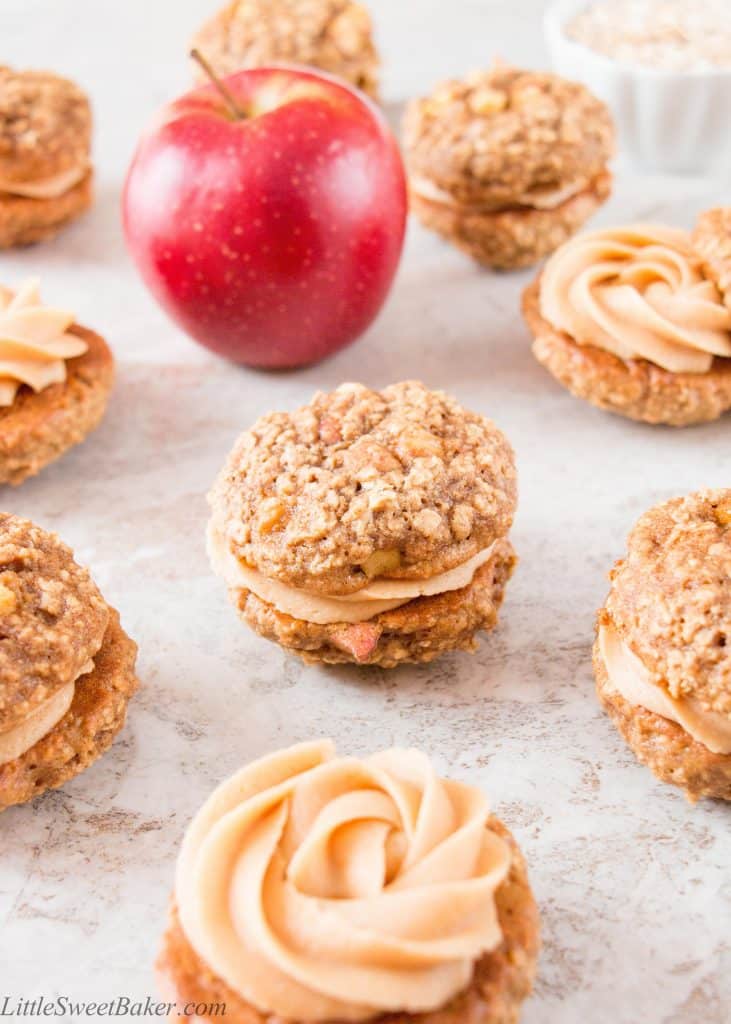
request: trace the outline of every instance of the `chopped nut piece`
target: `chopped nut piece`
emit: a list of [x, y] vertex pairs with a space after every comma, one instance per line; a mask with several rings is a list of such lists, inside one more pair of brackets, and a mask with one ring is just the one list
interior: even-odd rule
[[257, 523], [259, 530], [263, 533], [270, 532], [283, 517], [285, 510], [284, 505], [276, 498], [267, 498], [261, 504]]
[[442, 526], [442, 519], [438, 512], [431, 509], [423, 509], [414, 516], [413, 522], [416, 529], [425, 536], [432, 537], [436, 535], [440, 530]]
[[373, 552], [363, 564], [362, 569], [369, 578], [375, 577], [395, 570], [399, 568], [401, 560], [400, 554], [398, 550], [393, 549], [389, 550], [381, 550]]
[[718, 523], [723, 526], [731, 525], [731, 504], [726, 504], [724, 505], [719, 505], [715, 511], [715, 516]]
[[508, 98], [506, 93], [497, 89], [487, 88], [476, 89], [470, 98], [469, 105], [473, 113], [480, 115], [487, 115], [501, 111], [507, 106]]
[[16, 596], [13, 591], [8, 588], [4, 584], [0, 583], [0, 614], [7, 615], [11, 614], [16, 609]]
[[398, 461], [385, 446], [368, 439], [364, 439], [355, 443], [347, 452], [345, 456], [345, 462], [351, 472], [359, 472], [366, 469], [375, 470], [379, 473], [385, 473], [391, 470], [399, 470], [400, 466]]
[[385, 487], [377, 484], [368, 492], [368, 507], [373, 511], [381, 511], [388, 508], [395, 508], [398, 504], [398, 496], [396, 491], [389, 487]]
[[457, 540], [464, 540], [470, 535], [474, 518], [474, 512], [470, 505], [460, 504], [453, 511], [451, 520], [452, 532]]
[[417, 426], [410, 426], [407, 428], [400, 430], [396, 446], [397, 453], [404, 459], [411, 459], [419, 457], [432, 456], [442, 457], [443, 449], [441, 440], [429, 431]]

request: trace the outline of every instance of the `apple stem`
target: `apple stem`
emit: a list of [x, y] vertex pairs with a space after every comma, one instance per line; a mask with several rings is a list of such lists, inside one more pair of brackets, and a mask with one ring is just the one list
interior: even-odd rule
[[247, 116], [244, 110], [239, 106], [231, 92], [227, 88], [213, 69], [209, 62], [197, 48], [193, 48], [190, 52], [190, 56], [203, 70], [226, 103], [229, 109], [236, 119], [245, 120]]

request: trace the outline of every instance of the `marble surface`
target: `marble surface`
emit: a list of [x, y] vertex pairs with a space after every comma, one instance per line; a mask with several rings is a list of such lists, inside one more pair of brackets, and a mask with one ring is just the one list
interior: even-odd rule
[[[140, 646], [139, 673], [143, 684], [122, 734], [106, 757], [61, 790], [0, 817], [0, 997], [68, 996], [77, 1000], [155, 995], [152, 966], [164, 920], [176, 852], [187, 821], [216, 783], [252, 757], [299, 740], [328, 734], [356, 755], [391, 744], [418, 745], [432, 755], [443, 772], [482, 786], [524, 847], [543, 918], [544, 947], [535, 995], [525, 1008], [524, 1024], [725, 1024], [731, 1004], [731, 811], [718, 803], [693, 806], [638, 765], [595, 702], [590, 662], [593, 616], [607, 589], [606, 576], [635, 518], [652, 503], [701, 486], [729, 485], [729, 421], [681, 432], [637, 426], [595, 411], [562, 391], [532, 359], [517, 303], [530, 274], [490, 275], [412, 224], [397, 285], [382, 316], [364, 339], [319, 367], [274, 377], [229, 367], [192, 345], [169, 324], [144, 293], [125, 254], [118, 223], [119, 190], [128, 153], [145, 113], [186, 77], [176, 52], [151, 64], [146, 36], [132, 82], [119, 82], [117, 46], [107, 69], [72, 35], [63, 59], [93, 90], [99, 113], [99, 197], [93, 213], [54, 243], [19, 254], [0, 254], [0, 280], [11, 283], [40, 274], [47, 298], [75, 306], [81, 320], [108, 335], [119, 361], [119, 380], [108, 417], [91, 440], [24, 487], [0, 493], [0, 505], [58, 531], [76, 549]], [[515, 445], [522, 484], [513, 538], [522, 561], [508, 592], [499, 629], [482, 642], [477, 655], [449, 655], [432, 666], [391, 671], [310, 668], [250, 633], [237, 619], [204, 553], [205, 493], [236, 434], [266, 409], [290, 407], [349, 378], [378, 387], [413, 375], [454, 392], [465, 404], [493, 416]], [[619, 178], [616, 194], [595, 223], [652, 218], [689, 226], [698, 210], [725, 197], [721, 184]], [[93, 15], [90, 4], [2, 0], [13, 61], [46, 64], [64, 29], [58, 8]], [[46, 12], [35, 62], [21, 11]], [[110, 19], [129, 44], [140, 26]]]

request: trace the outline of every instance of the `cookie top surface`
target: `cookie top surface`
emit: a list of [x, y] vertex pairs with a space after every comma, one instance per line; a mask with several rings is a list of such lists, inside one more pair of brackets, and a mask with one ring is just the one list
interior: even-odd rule
[[706, 490], [653, 507], [640, 518], [629, 536], [627, 558], [618, 562], [611, 574], [612, 585], [606, 608], [626, 643], [641, 659], [660, 685], [665, 686], [673, 697], [693, 697], [707, 709], [731, 716], [731, 489]]
[[218, 72], [224, 74], [273, 61], [287, 61], [311, 65], [343, 76], [360, 85], [371, 85], [371, 82], [359, 82], [359, 65], [377, 62], [377, 57], [372, 38], [372, 24], [368, 10], [352, 0], [234, 0], [203, 27], [194, 40]]
[[717, 285], [727, 307], [731, 310], [731, 207], [723, 207], [709, 210], [702, 214], [699, 219], [692, 236], [693, 247], [701, 261], [705, 275]]
[[517, 484], [513, 453], [508, 441], [489, 419], [465, 410], [452, 398], [412, 381], [393, 385], [378, 393], [358, 384], [344, 384], [331, 393], [316, 393], [311, 403], [291, 413], [266, 414], [239, 438], [210, 495], [214, 521], [239, 559], [266, 575], [315, 593], [344, 594], [363, 588], [374, 576], [423, 580], [458, 565], [509, 531], [516, 504]]
[[429, 97], [412, 101], [407, 110], [404, 127], [407, 161], [412, 178], [423, 178], [462, 202], [511, 202], [579, 182], [590, 182], [605, 169], [614, 148], [614, 126], [608, 108], [581, 84], [564, 80], [556, 75], [498, 66], [489, 71], [476, 73], [463, 80], [451, 80], [439, 85]]
[[75, 563], [72, 551], [59, 538], [28, 521], [7, 513], [0, 513], [0, 731], [11, 728], [62, 687], [76, 679], [100, 648], [109, 617], [109, 609], [87, 571]]
[[0, 177], [8, 181], [27, 183], [53, 176], [77, 167], [89, 159], [92, 119], [88, 98], [73, 82], [46, 71], [15, 71], [7, 67], [0, 67]]

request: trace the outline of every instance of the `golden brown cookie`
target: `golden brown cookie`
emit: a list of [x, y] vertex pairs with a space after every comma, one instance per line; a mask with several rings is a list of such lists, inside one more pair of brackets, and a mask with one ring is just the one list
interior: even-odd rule
[[349, 383], [293, 412], [265, 415], [238, 440], [212, 491], [209, 543], [214, 568], [227, 582], [232, 603], [257, 631], [312, 660], [392, 665], [403, 660], [425, 661], [448, 649], [472, 647], [475, 631], [492, 627], [515, 557], [505, 539], [512, 522], [517, 496], [516, 474], [511, 446], [490, 420], [464, 409], [448, 396], [412, 380], [378, 392]]
[[[539, 916], [520, 849], [506, 826], [489, 811], [478, 789], [438, 778], [418, 750], [390, 750], [362, 760], [331, 755], [317, 763], [318, 753], [331, 744], [303, 744], [259, 760], [220, 785], [192, 821], [181, 848], [168, 928], [156, 966], [160, 992], [179, 1008], [186, 1004], [224, 1005], [232, 1024], [345, 1019], [393, 1024], [514, 1024], [532, 988], [540, 945]], [[316, 938], [326, 923], [346, 955], [321, 952]], [[277, 933], [276, 951], [261, 935]]]
[[99, 424], [105, 412], [114, 380], [114, 358], [104, 339], [95, 332], [75, 324], [70, 331], [88, 344], [87, 353], [67, 361], [67, 376], [64, 382], [52, 385], [37, 393], [26, 387], [21, 388], [12, 405], [0, 408], [0, 484], [18, 485], [85, 439]]
[[26, 801], [80, 773], [106, 750], [124, 722], [127, 703], [138, 685], [134, 672], [136, 646], [121, 629], [118, 614], [106, 604], [88, 573], [74, 561], [72, 552], [59, 538], [28, 521], [9, 514], [0, 514], [0, 763], [0, 809]]
[[540, 277], [525, 289], [523, 297], [523, 315], [534, 337], [532, 350], [537, 360], [574, 395], [600, 408], [638, 421], [681, 427], [716, 420], [731, 408], [731, 360], [718, 358], [709, 372], [702, 374], [674, 373], [643, 359], [624, 360], [595, 346], [578, 344], [567, 334], [554, 328], [540, 313]]
[[87, 97], [75, 84], [50, 72], [36, 71], [16, 71], [0, 66], [0, 248], [29, 244], [53, 236], [64, 225], [79, 216], [92, 202], [92, 175], [90, 157], [92, 118]]
[[377, 100], [379, 60], [373, 40], [371, 18], [366, 8], [353, 0], [233, 0], [202, 27], [192, 43], [203, 55], [217, 74], [224, 76], [245, 69], [281, 62], [307, 65], [338, 76]]
[[508, 270], [529, 266], [555, 250], [577, 231], [608, 197], [611, 191], [611, 175], [604, 173], [595, 179], [590, 187], [566, 199], [554, 209], [543, 210], [517, 206], [498, 210], [483, 210], [435, 201], [411, 191], [411, 208], [423, 225], [439, 234], [476, 260], [495, 269]]
[[[731, 799], [731, 612], [731, 489], [704, 491], [658, 505], [642, 516], [629, 536], [627, 557], [617, 563], [611, 574], [612, 586], [604, 608], [599, 612], [599, 633], [593, 654], [599, 698], [636, 755], [662, 779], [682, 787], [692, 801], [704, 796]], [[610, 633], [619, 640], [620, 657], [614, 656], [618, 646], [602, 647], [602, 638]]]
[[459, 81], [444, 82], [429, 96], [411, 103], [405, 116], [404, 133], [412, 206], [420, 220], [485, 265], [502, 269], [527, 266], [553, 250], [580, 226], [609, 195], [612, 181], [607, 168], [614, 146], [614, 128], [607, 108], [582, 86], [550, 74], [499, 66]]
[[241, 618], [260, 635], [299, 655], [306, 663], [353, 663], [391, 668], [403, 662], [422, 663], [431, 661], [446, 651], [460, 649], [471, 651], [476, 649], [475, 635], [480, 631], [489, 631], [496, 626], [505, 586], [514, 570], [517, 560], [509, 541], [501, 540], [489, 562], [478, 569], [469, 585], [459, 590], [413, 600], [393, 610], [382, 613], [364, 623], [324, 625], [303, 621], [281, 612], [255, 594], [244, 589], [231, 589], [230, 597]]

